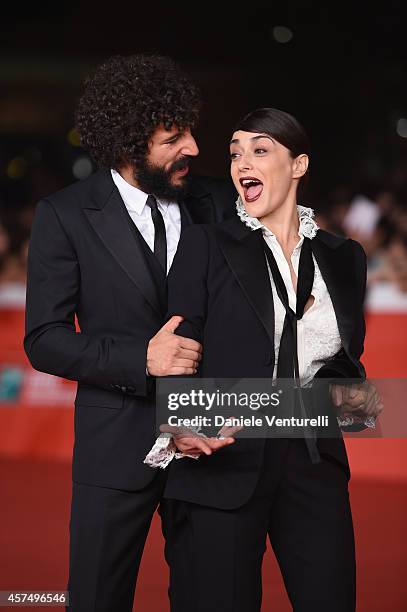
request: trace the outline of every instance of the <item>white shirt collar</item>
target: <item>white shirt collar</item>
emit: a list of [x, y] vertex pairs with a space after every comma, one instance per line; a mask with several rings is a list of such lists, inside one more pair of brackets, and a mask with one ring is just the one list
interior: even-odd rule
[[[310, 208], [299, 205], [297, 205], [297, 209], [299, 218], [299, 229], [298, 234], [302, 239], [305, 237], [312, 239], [315, 237], [319, 228], [314, 219], [314, 210]], [[264, 226], [258, 219], [249, 215], [244, 207], [244, 205], [240, 196], [237, 197], [236, 206], [237, 213], [241, 221], [251, 229], [254, 230], [261, 228], [264, 235], [266, 236], [275, 237], [272, 231]], [[301, 241], [298, 246], [300, 246]]]
[[[149, 195], [126, 181], [115, 169], [111, 169], [112, 178], [119, 191], [127, 209], [130, 212], [134, 212], [139, 215], [142, 215]], [[168, 206], [168, 202], [163, 202], [156, 199], [161, 208], [165, 210]]]

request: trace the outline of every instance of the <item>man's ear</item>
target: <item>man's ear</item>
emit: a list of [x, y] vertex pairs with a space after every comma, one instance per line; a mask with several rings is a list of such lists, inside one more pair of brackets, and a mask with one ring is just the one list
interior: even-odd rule
[[293, 178], [300, 178], [306, 174], [308, 167], [309, 163], [309, 159], [308, 155], [304, 154], [302, 154], [298, 156], [293, 160]]

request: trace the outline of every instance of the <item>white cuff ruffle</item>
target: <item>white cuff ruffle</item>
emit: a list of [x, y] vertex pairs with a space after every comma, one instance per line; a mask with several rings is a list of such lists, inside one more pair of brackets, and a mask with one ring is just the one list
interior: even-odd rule
[[200, 457], [198, 456], [186, 454], [179, 452], [170, 433], [162, 433], [156, 440], [153, 446], [145, 458], [143, 462], [153, 468], [158, 468], [165, 469], [173, 459], [179, 459], [186, 458], [197, 459]]
[[355, 418], [351, 416], [345, 416], [341, 417], [337, 417], [339, 427], [348, 427], [353, 425], [362, 424], [371, 429], [375, 429], [376, 425], [376, 421], [375, 417], [371, 416], [364, 418], [366, 419]]

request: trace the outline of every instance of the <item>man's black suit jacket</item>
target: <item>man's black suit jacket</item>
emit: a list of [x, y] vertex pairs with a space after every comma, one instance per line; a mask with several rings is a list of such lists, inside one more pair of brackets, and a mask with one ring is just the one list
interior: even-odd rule
[[[211, 378], [272, 378], [274, 366], [274, 307], [261, 230], [251, 231], [236, 217], [211, 227], [203, 225], [188, 228], [181, 239], [168, 280], [168, 296], [169, 314], [183, 315], [186, 319], [175, 332], [199, 340], [203, 345], [203, 356], [199, 376]], [[311, 242], [313, 252], [333, 302], [342, 343], [342, 350], [324, 366], [325, 373], [331, 377], [365, 378], [365, 371], [359, 359], [362, 353], [365, 334], [363, 307], [366, 279], [366, 258], [361, 246], [354, 241], [339, 237], [319, 229], [316, 236]], [[211, 456], [201, 456], [199, 460], [183, 459], [172, 462], [165, 492], [166, 497], [226, 509], [239, 507], [249, 499], [257, 483], [264, 449], [264, 440], [241, 439]], [[340, 464], [349, 476], [349, 468], [343, 440], [338, 430], [338, 437], [318, 439], [319, 453]], [[283, 440], [274, 440], [283, 448]]]
[[[155, 475], [155, 471], [142, 463], [154, 440], [155, 414], [153, 384], [146, 376], [146, 356], [148, 342], [162, 326], [166, 310], [166, 280], [153, 255], [132, 222], [108, 170], [99, 170], [90, 177], [42, 200], [38, 205], [33, 223], [28, 262], [25, 349], [33, 368], [78, 382], [75, 416], [75, 442], [73, 460], [73, 479], [77, 482], [135, 491], [146, 486]], [[181, 204], [182, 229], [193, 223], [211, 223], [220, 221], [234, 214], [235, 193], [231, 183], [215, 179], [194, 178], [191, 183], [189, 194]], [[76, 330], [75, 317], [81, 331]]]

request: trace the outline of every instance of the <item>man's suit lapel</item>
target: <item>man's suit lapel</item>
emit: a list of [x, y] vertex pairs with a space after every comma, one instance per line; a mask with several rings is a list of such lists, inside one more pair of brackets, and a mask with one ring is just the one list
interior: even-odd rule
[[354, 315], [351, 284], [354, 277], [353, 268], [354, 263], [353, 260], [352, 251], [346, 238], [337, 237], [322, 230], [319, 230], [316, 236], [311, 242], [312, 250], [323, 278], [325, 282], [332, 301], [336, 316], [342, 343], [348, 353], [351, 338], [353, 333], [355, 316]]
[[206, 223], [214, 223], [216, 222], [214, 206], [212, 197], [210, 194], [206, 194], [199, 197], [192, 195], [185, 197], [181, 205], [183, 206], [190, 220], [190, 222], [199, 224]]
[[100, 238], [109, 251], [153, 308], [162, 317], [158, 292], [144, 254], [141, 244], [135, 239], [129, 226], [121, 197], [110, 176], [106, 171], [100, 170], [96, 179], [93, 203], [85, 207], [84, 211], [89, 221]]
[[181, 217], [181, 232], [188, 226], [193, 224], [194, 223], [190, 213], [186, 204], [184, 201], [180, 201], [179, 205]]
[[225, 231], [214, 226], [220, 247], [228, 264], [247, 298], [264, 327], [274, 347], [274, 310], [273, 297], [264, 251], [261, 231], [253, 231], [248, 228], [236, 217], [223, 225]]
[[213, 223], [217, 222], [215, 205], [212, 194], [208, 190], [204, 182], [197, 177], [190, 180], [188, 193], [184, 198], [181, 204], [181, 206], [189, 219], [191, 223], [195, 223], [199, 224], [206, 223]]
[[183, 202], [188, 212], [193, 223], [202, 224], [213, 224], [235, 217], [235, 205], [237, 194], [232, 182], [218, 179], [210, 179], [198, 176], [190, 177], [188, 188], [188, 195], [184, 197]]

